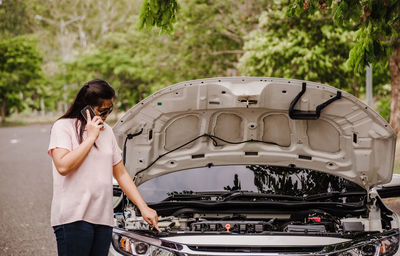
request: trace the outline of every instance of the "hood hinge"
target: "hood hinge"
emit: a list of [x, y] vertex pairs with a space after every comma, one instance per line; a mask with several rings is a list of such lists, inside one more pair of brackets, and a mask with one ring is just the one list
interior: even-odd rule
[[375, 204], [375, 196], [371, 197], [370, 188], [368, 181], [368, 176], [364, 174], [360, 174], [362, 175], [360, 177], [364, 187], [367, 192], [367, 202], [370, 203], [372, 201], [373, 204]]
[[369, 202], [371, 201], [370, 192], [369, 194], [370, 188], [368, 181], [368, 176], [364, 174], [363, 173], [360, 177], [364, 188], [366, 189], [367, 193], [367, 201]]

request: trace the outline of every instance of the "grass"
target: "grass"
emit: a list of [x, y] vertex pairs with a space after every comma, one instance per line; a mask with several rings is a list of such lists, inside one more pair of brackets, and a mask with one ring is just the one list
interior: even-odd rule
[[24, 121], [7, 121], [5, 122], [0, 122], [0, 128], [4, 127], [8, 127], [23, 126], [28, 125], [28, 123]]
[[[14, 114], [6, 118], [6, 122], [0, 122], [0, 128], [5, 127], [24, 126], [34, 124], [51, 124], [55, 122], [62, 114], [61, 113], [51, 112], [47, 113], [44, 115], [38, 112], [36, 113], [24, 113]], [[112, 113], [110, 117], [107, 119], [107, 123], [111, 126], [113, 126], [124, 113], [122, 112], [118, 112], [118, 117]]]
[[38, 112], [28, 113], [23, 112], [18, 114], [13, 114], [10, 116], [6, 118], [6, 122], [0, 122], [0, 127], [6, 127], [21, 126], [32, 125], [30, 124], [50, 123], [54, 122], [57, 118], [57, 114], [55, 113], [47, 113], [44, 115]]

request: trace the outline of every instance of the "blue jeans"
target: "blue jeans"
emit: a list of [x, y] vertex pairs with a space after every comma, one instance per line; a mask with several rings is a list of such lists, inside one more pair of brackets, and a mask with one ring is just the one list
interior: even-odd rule
[[112, 237], [112, 227], [103, 225], [94, 224], [83, 221], [79, 221], [71, 223], [55, 226], [53, 227], [57, 242], [58, 256], [89, 256], [93, 255], [97, 256], [108, 255], [108, 253]]

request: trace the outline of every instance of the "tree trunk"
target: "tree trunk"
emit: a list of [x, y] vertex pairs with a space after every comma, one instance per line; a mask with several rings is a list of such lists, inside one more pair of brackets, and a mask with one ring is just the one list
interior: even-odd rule
[[1, 122], [4, 123], [5, 123], [6, 113], [6, 100], [4, 97], [2, 100], [0, 112], [1, 112]]
[[44, 97], [41, 97], [40, 100], [41, 116], [43, 116], [44, 118], [45, 114], [45, 106]]
[[397, 135], [400, 130], [400, 45], [395, 50], [394, 54], [389, 56], [389, 65], [391, 77], [391, 96], [390, 117], [390, 124], [396, 133]]

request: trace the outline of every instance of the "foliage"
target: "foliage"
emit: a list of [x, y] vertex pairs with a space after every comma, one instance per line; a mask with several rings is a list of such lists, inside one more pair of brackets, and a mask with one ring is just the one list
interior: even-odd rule
[[171, 67], [177, 78], [175, 82], [192, 79], [207, 77], [239, 75], [237, 71], [237, 63], [243, 52], [244, 37], [252, 30], [257, 23], [257, 18], [263, 9], [268, 6], [270, 1], [261, 1], [249, 0], [244, 2], [233, 0], [221, 1], [199, 0], [192, 0], [182, 2], [180, 13], [177, 22], [174, 35], [170, 37], [172, 50], [175, 55], [173, 64]]
[[[252, 18], [252, 14], [258, 14], [262, 9], [263, 3], [259, 3], [258, 7], [253, 5], [245, 10], [243, 3], [231, 0], [226, 3], [207, 1], [195, 1], [191, 0], [181, 4], [181, 14], [176, 24], [176, 31], [168, 36], [159, 34], [154, 31], [137, 31], [135, 24], [141, 18], [132, 14], [131, 18], [131, 24], [125, 28], [125, 33], [115, 32], [104, 36], [102, 41], [98, 44], [95, 50], [89, 50], [67, 66], [66, 83], [75, 86], [71, 94], [72, 96], [81, 84], [94, 76], [106, 78], [117, 89], [119, 105], [124, 110], [151, 93], [171, 84], [186, 80], [195, 79], [203, 77], [220, 76], [230, 70], [234, 69], [243, 44], [243, 37], [246, 31], [258, 21]], [[243, 20], [237, 21], [236, 17], [240, 14]]]
[[355, 72], [363, 72], [365, 66], [371, 63], [382, 61], [389, 64], [392, 90], [391, 99], [392, 103], [390, 107], [390, 124], [396, 133], [400, 132], [400, 64], [400, 1], [394, 0], [370, 0], [366, 1], [350, 0], [290, 0], [290, 7], [288, 13], [291, 16], [302, 17], [309, 14], [313, 14], [318, 10], [332, 10], [333, 14], [333, 19], [338, 26], [345, 27], [357, 31], [356, 38], [356, 43], [352, 48], [349, 54], [348, 65], [353, 68]]
[[133, 30], [126, 34], [112, 34], [96, 49], [88, 52], [67, 65], [66, 74], [64, 78], [66, 83], [74, 86], [70, 92], [69, 98], [71, 99], [85, 82], [96, 77], [100, 77], [109, 81], [117, 91], [118, 101], [116, 104], [121, 109], [125, 110], [136, 103], [147, 95], [151, 93], [151, 88], [157, 85], [167, 76], [162, 73], [162, 62], [156, 59], [163, 55], [161, 46], [152, 50], [148, 48], [149, 43], [156, 47], [157, 40], [151, 41], [149, 36], [141, 32]]
[[350, 28], [357, 31], [356, 38], [357, 42], [350, 52], [349, 65], [359, 72], [362, 72], [367, 64], [375, 62], [383, 58], [387, 60], [388, 50], [393, 49], [393, 46], [397, 45], [400, 34], [400, 2], [392, 0], [371, 0], [367, 1], [349, 0], [292, 0], [288, 12], [289, 16], [294, 16], [303, 17], [308, 14], [313, 14], [320, 10], [332, 10], [333, 15], [332, 18], [338, 26]]
[[391, 92], [390, 84], [391, 80], [390, 79], [390, 71], [387, 66], [386, 61], [381, 61], [373, 64], [372, 67], [373, 75], [372, 73], [373, 79], [373, 95], [374, 95], [379, 98], [380, 97], [390, 96], [390, 90]]
[[34, 4], [33, 0], [3, 0], [0, 4], [0, 36], [4, 38], [9, 38], [23, 34], [30, 33], [32, 30], [32, 25], [33, 21], [32, 16], [30, 10], [35, 9], [36, 4]]
[[[75, 57], [88, 50], [95, 48], [112, 33], [126, 33], [134, 21], [130, 18], [138, 13], [140, 6], [139, 1], [123, 0], [114, 1], [110, 0], [71, 0], [65, 1], [41, 0], [41, 3], [46, 6], [36, 13], [41, 17], [35, 20], [39, 26], [36, 32], [37, 37], [41, 39], [40, 46], [45, 56], [47, 62], [51, 62], [59, 64], [63, 60], [66, 62], [73, 61]], [[59, 70], [48, 70], [53, 74], [63, 72]]]
[[0, 40], [0, 97], [2, 108], [2, 121], [5, 122], [5, 116], [10, 114], [13, 109], [16, 109], [20, 111], [24, 108], [24, 97], [35, 95], [38, 91], [37, 84], [40, 84], [42, 79], [41, 66], [42, 57], [36, 48], [36, 42], [24, 37], [18, 37], [14, 38]]
[[390, 97], [386, 96], [387, 97], [383, 97], [379, 98], [377, 109], [378, 113], [387, 121], [389, 121], [390, 115]]
[[[92, 79], [94, 75], [105, 78], [99, 72], [95, 73], [90, 70], [91, 60], [86, 61], [89, 66], [85, 67], [85, 62], [80, 65], [70, 64], [78, 61], [82, 61], [83, 57], [95, 56], [100, 52], [110, 53], [114, 46], [112, 45], [107, 45], [105, 50], [102, 46], [107, 39], [114, 36], [115, 41], [124, 36], [134, 22], [131, 17], [140, 6], [138, 1], [124, 0], [115, 1], [107, 0], [76, 0], [62, 1], [42, 0], [41, 3], [47, 7], [41, 9], [36, 13], [41, 17], [35, 21], [39, 26], [35, 31], [36, 37], [40, 39], [40, 48], [45, 58], [44, 70], [50, 79], [47, 85], [47, 94], [50, 98], [46, 98], [46, 106], [49, 110], [59, 108], [64, 103], [70, 103], [75, 95], [78, 86], [82, 84], [85, 78]], [[84, 79], [81, 75], [87, 74]], [[109, 59], [101, 59], [106, 61]]]
[[[51, 109], [56, 107], [57, 102], [71, 102], [77, 91], [87, 80], [97, 77], [105, 78], [116, 88], [118, 99], [116, 103], [121, 109], [125, 110], [151, 93], [168, 85], [182, 81], [207, 77], [239, 75], [243, 75], [282, 76], [321, 81], [350, 91], [357, 95], [363, 92], [364, 74], [353, 75], [344, 63], [353, 44], [355, 34], [344, 28], [335, 28], [330, 17], [342, 17], [340, 10], [325, 11], [315, 8], [315, 17], [306, 17], [302, 10], [292, 19], [287, 18], [283, 7], [288, 5], [288, 1], [248, 0], [244, 1], [230, 0], [223, 1], [197, 0], [179, 1], [175, 0], [146, 0], [142, 1], [120, 0], [76, 0], [64, 1], [42, 0], [38, 13], [43, 18], [35, 21], [40, 27], [34, 29], [36, 36], [41, 39], [39, 45], [45, 59], [44, 70], [50, 77], [43, 93], [47, 94], [46, 107]], [[378, 70], [374, 68], [374, 84], [387, 84], [387, 68], [383, 63]], [[376, 93], [388, 93], [380, 87], [375, 86]], [[161, 30], [151, 30], [152, 25]], [[60, 29], [62, 22], [67, 25]]]
[[171, 33], [173, 30], [173, 25], [176, 20], [176, 14], [179, 8], [179, 3], [175, 0], [143, 0], [140, 16], [139, 28], [142, 29], [145, 27], [150, 28], [157, 25], [161, 30], [161, 34], [166, 33], [164, 32]]
[[87, 81], [97, 77], [105, 79], [109, 81], [117, 91], [118, 101], [116, 105], [120, 108], [125, 109], [138, 101], [141, 96], [140, 94], [143, 93], [141, 85], [143, 77], [141, 77], [142, 72], [137, 70], [141, 68], [140, 67], [134, 58], [131, 58], [130, 53], [123, 50], [126, 49], [117, 49], [109, 52], [107, 49], [99, 49], [94, 52], [83, 56], [76, 61], [67, 65], [66, 83], [73, 86], [69, 92], [69, 99], [73, 98], [80, 87]]
[[260, 17], [259, 28], [251, 33], [247, 38], [244, 48], [246, 52], [240, 60], [239, 68], [243, 74], [254, 76], [265, 76], [294, 78], [315, 81], [319, 81], [352, 92], [357, 95], [359, 91], [359, 87], [363, 80], [362, 76], [353, 74], [346, 66], [347, 55], [352, 46], [352, 39], [355, 34], [340, 28], [336, 28], [331, 20], [316, 12], [313, 17], [289, 18], [285, 16], [286, 10], [286, 4], [282, 5], [278, 5], [264, 12]]

